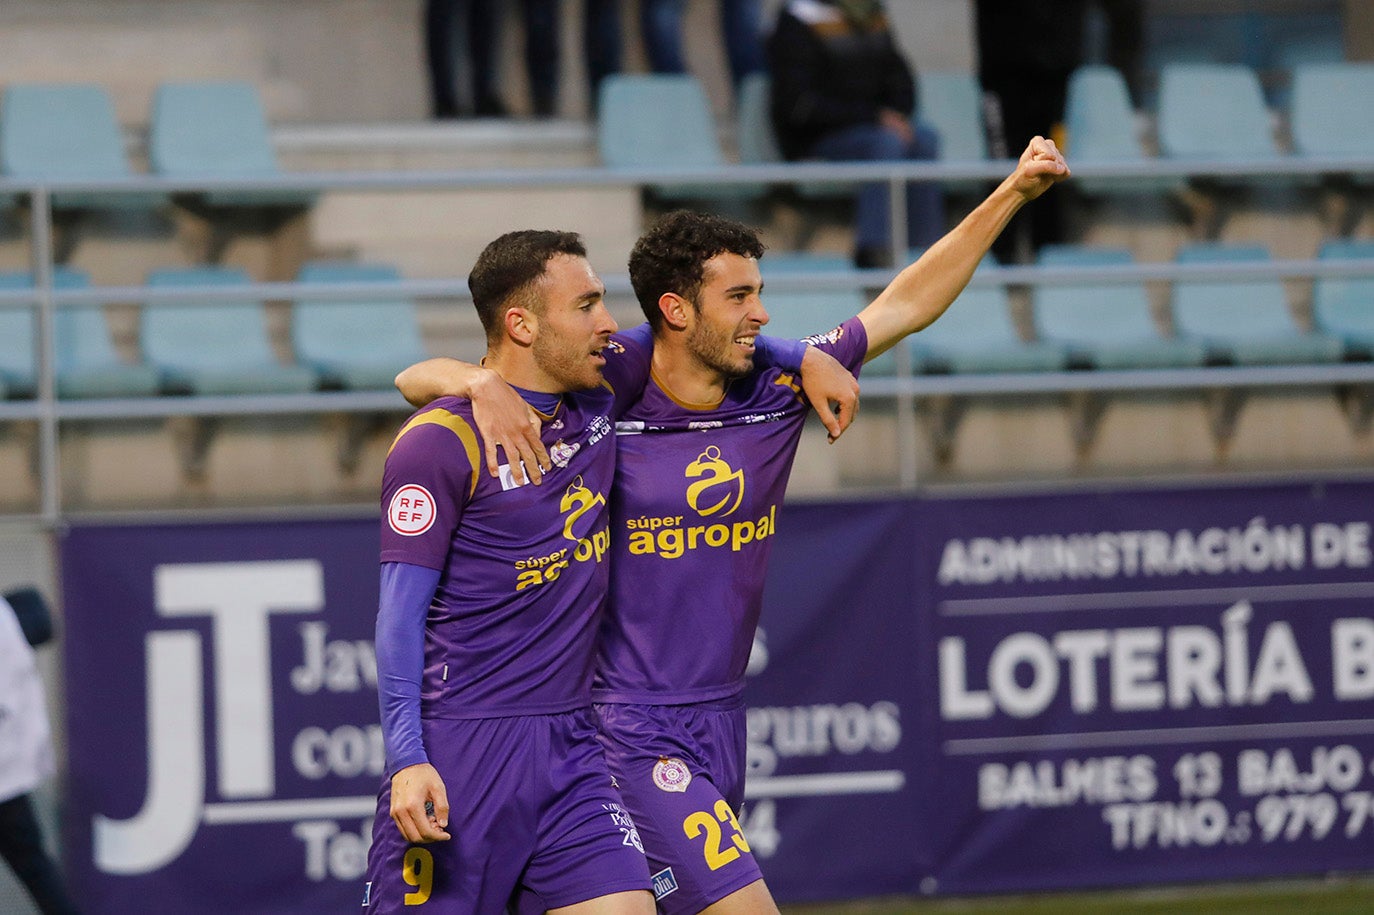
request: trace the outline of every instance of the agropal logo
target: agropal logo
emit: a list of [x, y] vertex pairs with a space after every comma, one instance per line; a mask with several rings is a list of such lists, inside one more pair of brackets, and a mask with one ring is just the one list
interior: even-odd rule
[[712, 444], [686, 467], [685, 477], [697, 480], [689, 485], [686, 495], [689, 506], [704, 518], [714, 515], [727, 516], [733, 513], [741, 504], [744, 492], [745, 482], [743, 471], [733, 469], [721, 456], [720, 448]]
[[[593, 493], [585, 484], [582, 477], [578, 476], [567, 488], [560, 501], [560, 513], [567, 513], [564, 524], [563, 536], [567, 539], [577, 542], [589, 534], [589, 529], [578, 532], [575, 528], [582, 517], [605, 505], [605, 496], [599, 493]], [[590, 521], [594, 524], [597, 516], [593, 515]]]

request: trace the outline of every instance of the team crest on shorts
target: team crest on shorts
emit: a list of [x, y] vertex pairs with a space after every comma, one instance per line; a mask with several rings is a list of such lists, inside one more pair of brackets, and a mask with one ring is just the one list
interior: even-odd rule
[[691, 773], [685, 763], [678, 759], [662, 757], [655, 764], [652, 771], [652, 777], [655, 784], [660, 790], [681, 793], [686, 791], [692, 779]]

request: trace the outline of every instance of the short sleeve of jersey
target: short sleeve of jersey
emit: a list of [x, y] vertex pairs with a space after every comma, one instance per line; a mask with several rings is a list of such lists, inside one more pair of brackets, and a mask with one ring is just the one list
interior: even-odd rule
[[612, 419], [618, 419], [634, 403], [639, 400], [649, 380], [652, 360], [653, 344], [652, 333], [648, 324], [644, 323], [628, 330], [613, 335], [610, 343], [604, 352], [607, 360], [604, 372], [604, 377], [614, 396]]
[[442, 398], [411, 418], [399, 433], [385, 462], [382, 493], [381, 562], [404, 562], [442, 571], [449, 556], [453, 535], [477, 481], [475, 468], [481, 467], [480, 448], [475, 429], [467, 416], [453, 410], [456, 398]]
[[821, 349], [833, 357], [858, 377], [868, 351], [868, 342], [866, 329], [859, 317], [853, 316], [829, 332], [808, 337], [805, 342]]

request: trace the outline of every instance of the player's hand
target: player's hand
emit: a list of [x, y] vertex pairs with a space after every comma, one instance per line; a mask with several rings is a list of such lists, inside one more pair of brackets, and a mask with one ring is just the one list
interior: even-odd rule
[[390, 815], [407, 842], [424, 844], [451, 839], [451, 835], [446, 831], [450, 810], [445, 786], [437, 771], [428, 762], [405, 767], [393, 775], [391, 782], [391, 802]]
[[851, 424], [857, 412], [859, 396], [859, 383], [852, 373], [828, 353], [814, 346], [807, 346], [801, 365], [801, 380], [803, 391], [828, 432], [828, 440], [833, 443]]
[[1039, 136], [1034, 136], [1021, 155], [1015, 172], [1012, 177], [1015, 188], [1028, 201], [1040, 196], [1054, 184], [1069, 177], [1071, 172], [1062, 154], [1052, 140]]
[[503, 451], [510, 468], [512, 482], [523, 486], [527, 476], [536, 486], [542, 482], [542, 473], [552, 466], [540, 437], [541, 421], [538, 414], [496, 372], [484, 369], [473, 381], [470, 392], [474, 418], [483, 441], [487, 470], [493, 476], [497, 476], [499, 467], [498, 447]]

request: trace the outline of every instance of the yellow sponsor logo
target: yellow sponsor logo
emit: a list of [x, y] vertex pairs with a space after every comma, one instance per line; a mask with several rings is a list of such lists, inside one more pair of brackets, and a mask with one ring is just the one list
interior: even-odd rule
[[575, 543], [573, 548], [564, 547], [547, 555], [519, 560], [514, 564], [517, 571], [516, 591], [556, 581], [571, 562], [603, 561], [610, 545], [610, 532], [606, 525], [595, 531], [587, 531], [585, 537], [579, 534], [578, 527], [585, 516], [592, 514], [587, 525], [595, 524], [606, 504], [604, 494], [591, 492], [579, 475], [567, 488], [560, 501], [560, 512], [565, 514], [562, 534], [564, 538]]
[[724, 516], [733, 513], [740, 505], [744, 494], [745, 478], [742, 470], [734, 470], [721, 456], [720, 448], [712, 444], [686, 467], [685, 476], [696, 481], [688, 486], [686, 496], [689, 506], [704, 518], [718, 514]]
[[582, 539], [574, 531], [575, 524], [585, 515], [605, 505], [605, 497], [599, 493], [592, 493], [586, 486], [580, 474], [570, 484], [561, 499], [559, 512], [567, 513], [564, 525], [563, 535], [566, 539], [575, 541]]
[[747, 544], [757, 542], [773, 535], [775, 531], [776, 506], [771, 506], [767, 513], [756, 520], [741, 520], [728, 524], [722, 523], [681, 526], [682, 516], [659, 518], [639, 518], [626, 522], [629, 529], [628, 548], [631, 555], [657, 555], [666, 559], [675, 559], [700, 548], [728, 548], [738, 553]]

